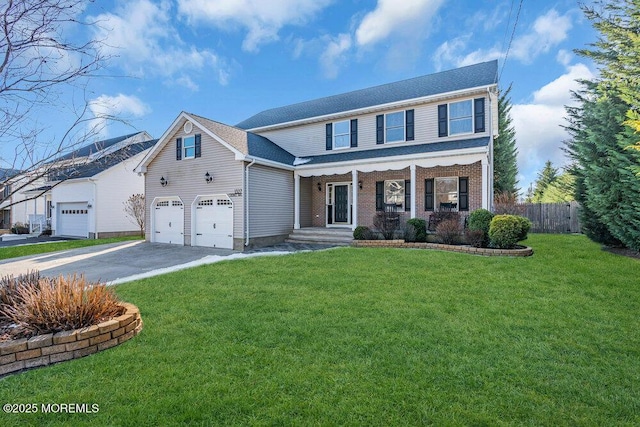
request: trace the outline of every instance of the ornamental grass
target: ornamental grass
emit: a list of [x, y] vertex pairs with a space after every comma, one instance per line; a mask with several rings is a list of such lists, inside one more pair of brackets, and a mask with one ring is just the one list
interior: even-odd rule
[[83, 275], [66, 277], [48, 278], [40, 277], [38, 271], [14, 278], [10, 276], [0, 279], [0, 340], [51, 333], [91, 326], [122, 314], [123, 310], [115, 294], [103, 284], [88, 282]]

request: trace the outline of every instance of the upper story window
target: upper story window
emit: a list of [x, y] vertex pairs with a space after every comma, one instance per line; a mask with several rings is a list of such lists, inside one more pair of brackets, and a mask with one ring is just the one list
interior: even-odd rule
[[183, 141], [183, 149], [184, 151], [183, 158], [194, 158], [195, 156], [195, 136], [191, 136], [189, 137], [185, 137]]
[[485, 98], [477, 98], [479, 99], [461, 101], [444, 104], [438, 106], [438, 136], [440, 137], [485, 132]]
[[2, 192], [2, 200], [8, 199], [11, 194], [11, 185], [9, 184], [5, 184], [5, 185]]
[[402, 111], [384, 114], [376, 116], [376, 143], [381, 144], [395, 142], [409, 141], [414, 140], [414, 110], [405, 110], [407, 111]]
[[349, 148], [351, 143], [350, 140], [350, 123], [348, 120], [346, 121], [337, 122], [333, 124], [333, 148], [338, 149]]
[[463, 101], [449, 104], [449, 134], [452, 135], [470, 133], [473, 131], [472, 109], [472, 104], [471, 100]]
[[353, 119], [331, 123], [326, 123], [326, 150], [353, 148], [358, 146], [358, 119]]
[[201, 137], [200, 133], [195, 135], [176, 139], [176, 160], [180, 160], [190, 158], [196, 158], [201, 157]]

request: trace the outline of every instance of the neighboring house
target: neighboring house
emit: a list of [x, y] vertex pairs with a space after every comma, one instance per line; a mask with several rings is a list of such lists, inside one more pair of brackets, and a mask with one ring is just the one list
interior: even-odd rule
[[11, 200], [11, 193], [12, 189], [11, 178], [20, 173], [18, 170], [0, 168], [0, 229], [9, 229], [14, 222], [12, 222], [11, 207], [10, 208]]
[[265, 111], [244, 120], [234, 127], [184, 112], [179, 115], [136, 169], [145, 174], [145, 190], [147, 198], [147, 241], [240, 249], [283, 241], [292, 230], [307, 227], [339, 227], [353, 229], [358, 225], [370, 226], [377, 211], [391, 209], [402, 212], [403, 219], [424, 218], [443, 207], [464, 213], [482, 207], [490, 209], [493, 190], [492, 141], [498, 134], [497, 83], [497, 60]]
[[124, 203], [131, 195], [144, 192], [144, 178], [135, 173], [134, 169], [157, 140], [152, 140], [148, 132], [138, 132], [131, 134], [92, 143], [57, 158], [53, 161], [46, 164], [36, 173], [43, 176], [24, 189], [13, 194], [14, 201], [33, 199], [15, 204], [12, 208], [17, 213], [11, 221], [16, 222], [25, 205], [34, 206], [34, 211], [27, 211], [26, 219], [18, 221], [30, 224], [32, 232], [38, 232], [49, 226], [53, 235], [89, 238], [107, 237], [140, 233], [137, 224], [124, 213]]
[[43, 184], [44, 180], [33, 178], [33, 174], [11, 169], [1, 169], [0, 172], [0, 229], [9, 229], [16, 224], [25, 224], [29, 223], [30, 216], [44, 211], [45, 203], [43, 197], [33, 199], [24, 192], [27, 190]]

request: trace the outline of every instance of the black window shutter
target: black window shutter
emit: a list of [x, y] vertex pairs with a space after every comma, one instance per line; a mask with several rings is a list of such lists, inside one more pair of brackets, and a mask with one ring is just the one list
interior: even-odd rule
[[326, 123], [326, 150], [332, 150], [333, 141], [332, 138], [332, 123], [328, 123], [327, 125]]
[[379, 144], [384, 144], [384, 115], [377, 115], [376, 118], [376, 143]]
[[447, 104], [443, 104], [438, 106], [438, 137], [444, 137], [448, 136], [447, 111]]
[[405, 206], [405, 211], [410, 211], [411, 209], [411, 181], [409, 180], [405, 180], [405, 192], [404, 197], [405, 195], [405, 202], [404, 200]]
[[358, 119], [354, 119], [350, 121], [350, 146], [353, 148], [357, 147], [358, 143]]
[[434, 211], [434, 179], [432, 178], [430, 179], [425, 179], [425, 211]]
[[201, 157], [201, 134], [196, 134], [195, 137], [195, 157], [197, 158]]
[[474, 123], [475, 133], [485, 132], [485, 98], [479, 98], [474, 100]]
[[459, 196], [458, 194], [459, 211], [469, 211], [469, 194], [468, 177], [460, 177], [459, 180]]
[[177, 138], [176, 141], [176, 160], [181, 160], [182, 158], [182, 138]]
[[408, 141], [413, 141], [414, 139], [414, 110], [412, 109], [410, 110], [406, 110], [405, 117], [405, 131], [406, 135], [405, 140]]
[[377, 181], [376, 184], [376, 211], [380, 211], [384, 210], [384, 181]]

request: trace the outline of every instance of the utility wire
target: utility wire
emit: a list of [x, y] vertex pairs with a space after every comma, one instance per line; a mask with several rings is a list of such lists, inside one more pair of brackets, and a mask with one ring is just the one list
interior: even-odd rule
[[498, 81], [499, 81], [502, 75], [505, 65], [506, 65], [511, 46], [513, 41], [516, 29], [518, 24], [523, 2], [523, 0], [520, 0], [514, 23], [513, 28], [510, 39], [508, 44], [503, 63], [498, 76]]

